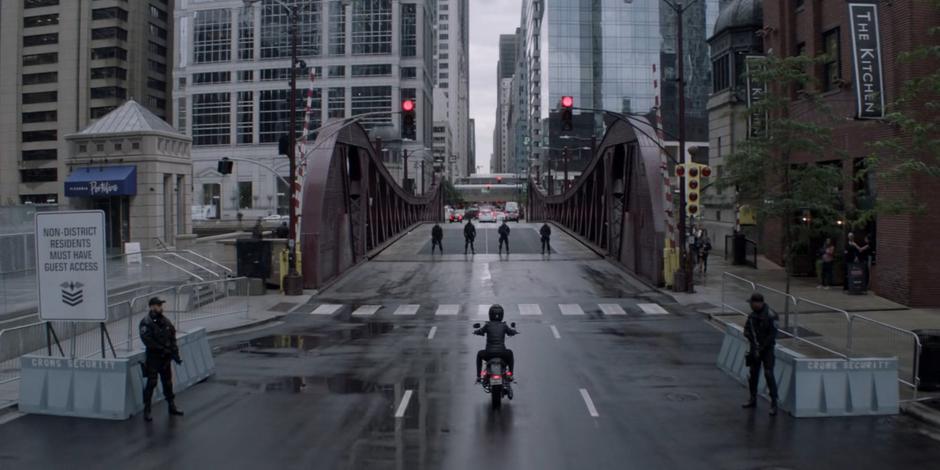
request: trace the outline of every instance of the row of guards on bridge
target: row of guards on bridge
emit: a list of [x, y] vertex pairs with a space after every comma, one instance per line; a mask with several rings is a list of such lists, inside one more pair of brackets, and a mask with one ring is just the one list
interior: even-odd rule
[[[475, 248], [474, 244], [476, 236], [476, 229], [471, 220], [468, 220], [463, 230], [465, 243], [464, 248], [464, 255], [471, 254], [475, 255]], [[499, 254], [501, 255], [505, 246], [507, 256], [510, 252], [509, 241], [509, 237], [511, 230], [505, 220], [504, 220], [498, 229]], [[440, 250], [441, 255], [443, 255], [443, 240], [444, 232], [442, 228], [439, 224], [435, 224], [432, 228], [431, 233], [431, 254], [433, 255], [436, 248]], [[551, 254], [551, 247], [550, 243], [551, 233], [551, 227], [546, 223], [542, 225], [539, 231], [541, 243], [541, 254]]]

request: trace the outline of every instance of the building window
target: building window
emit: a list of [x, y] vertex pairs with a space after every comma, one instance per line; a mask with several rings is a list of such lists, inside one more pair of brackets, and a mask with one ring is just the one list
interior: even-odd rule
[[42, 65], [51, 64], [57, 64], [58, 54], [53, 52], [53, 53], [32, 54], [28, 55], [24, 55], [22, 61], [24, 66]]
[[25, 183], [53, 182], [57, 181], [57, 168], [38, 168], [36, 169], [26, 169], [20, 170], [21, 178], [21, 182]]
[[148, 78], [147, 83], [148, 88], [158, 91], [166, 91], [167, 87], [167, 83], [164, 81], [152, 78]]
[[46, 73], [24, 74], [22, 77], [22, 81], [23, 85], [43, 84], [48, 83], [57, 83], [57, 72], [44, 72]]
[[[281, 135], [288, 133], [289, 119], [289, 90], [261, 90], [259, 97], [259, 143], [277, 143]], [[295, 131], [299, 135], [302, 130], [304, 119], [304, 110], [307, 102], [303, 92], [296, 93], [297, 103], [296, 123], [297, 127]], [[312, 111], [317, 122], [315, 126], [311, 122], [311, 128], [319, 127], [320, 90], [315, 90]]]
[[161, 57], [166, 57], [167, 53], [166, 47], [157, 43], [150, 41], [148, 47], [150, 53], [157, 55]]
[[166, 40], [168, 35], [166, 29], [159, 26], [153, 23], [149, 23], [149, 33], [151, 37], [162, 39]]
[[392, 68], [391, 64], [369, 64], [367, 65], [351, 65], [351, 71], [352, 77], [375, 76], [390, 76], [392, 73]]
[[712, 62], [713, 94], [730, 88], [731, 84], [731, 72], [730, 68], [731, 64], [729, 54], [725, 54]]
[[148, 99], [147, 103], [150, 108], [158, 110], [166, 110], [166, 100], [152, 95], [148, 95]]
[[823, 52], [826, 56], [823, 65], [823, 87], [824, 91], [828, 91], [839, 88], [837, 82], [841, 81], [841, 60], [840, 37], [840, 31], [838, 27], [823, 33]]
[[416, 67], [401, 67], [401, 79], [413, 79], [417, 77], [417, 71]]
[[193, 46], [194, 56], [194, 63], [209, 63], [230, 61], [231, 57], [231, 26], [230, 11], [226, 9], [201, 10], [195, 13]]
[[166, 75], [166, 64], [150, 59], [148, 61], [150, 71], [155, 73], [162, 74]]
[[22, 132], [22, 142], [57, 141], [57, 130], [42, 130], [40, 131], [26, 131]]
[[127, 50], [120, 47], [102, 47], [92, 49], [92, 60], [116, 58], [122, 60], [127, 60]]
[[237, 78], [238, 82], [253, 82], [253, 70], [243, 70], [237, 72]]
[[58, 33], [50, 33], [48, 34], [35, 35], [27, 36], [23, 37], [23, 47], [28, 47], [58, 44]]
[[379, 125], [383, 125], [387, 126], [392, 124], [391, 114], [392, 106], [392, 86], [367, 86], [365, 87], [353, 87], [351, 101], [351, 115], [356, 116], [362, 114], [376, 112], [386, 112], [389, 114], [381, 114], [364, 118], [361, 122], [365, 128], [371, 128]]
[[39, 150], [25, 150], [21, 153], [23, 161], [32, 161], [57, 160], [57, 149], [41, 149]]
[[261, 69], [260, 80], [263, 81], [274, 81], [289, 80], [290, 68], [278, 68], [276, 69]]
[[445, 72], [441, 72], [439, 75], [439, 79], [442, 80], [450, 79], [449, 78], [449, 73]]
[[328, 78], [345, 78], [345, 65], [339, 65], [337, 66], [329, 66], [327, 70], [328, 70]]
[[252, 182], [248, 181], [241, 181], [237, 183], [238, 197], [239, 209], [248, 209], [252, 208], [253, 193], [252, 192]]
[[57, 122], [57, 110], [52, 110], [50, 111], [26, 112], [22, 113], [22, 123]]
[[151, 3], [149, 6], [149, 10], [151, 18], [157, 19], [166, 22], [168, 18], [168, 16], [166, 12], [160, 9]]
[[328, 117], [333, 118], [341, 118], [345, 117], [346, 99], [346, 89], [342, 87], [335, 88], [330, 88], [328, 92]]
[[401, 30], [401, 55], [404, 57], [415, 57], [417, 54], [417, 29], [416, 4], [402, 4]]
[[115, 98], [126, 99], [126, 89], [122, 87], [110, 86], [112, 87], [95, 87], [91, 89], [91, 99], [102, 99]]
[[177, 110], [177, 129], [181, 134], [186, 134], [186, 113], [187, 109], [186, 102], [186, 98], [184, 97], [178, 99]]
[[239, 60], [254, 60], [254, 9], [250, 8], [243, 8], [239, 15], [239, 21], [238, 54]]
[[96, 151], [99, 152], [103, 152], [104, 150], [104, 144], [100, 143], [96, 144]]
[[121, 40], [126, 41], [128, 36], [127, 30], [119, 27], [107, 27], [105, 28], [96, 28], [92, 29], [92, 39], [111, 39], [115, 38]]
[[26, 93], [22, 94], [22, 105], [31, 104], [53, 102], [57, 102], [57, 91], [46, 91], [48, 92]]
[[228, 83], [231, 81], [231, 74], [227, 71], [223, 72], [217, 72], [195, 73], [192, 76], [192, 85], [198, 85]]
[[59, 0], [24, 0], [24, 9], [28, 9], [49, 6], [54, 6], [59, 4]]
[[359, 55], [390, 54], [392, 41], [392, 15], [391, 0], [362, 0], [353, 3], [352, 22], [352, 54]]
[[90, 109], [90, 115], [91, 119], [98, 119], [106, 115], [118, 107], [114, 106], [106, 106], [104, 107], [94, 107]]
[[115, 78], [125, 80], [127, 76], [127, 70], [120, 67], [99, 67], [91, 69], [91, 79], [102, 79]]
[[107, 8], [92, 9], [92, 20], [118, 19], [126, 22], [128, 18], [128, 12], [122, 8], [116, 7], [111, 7]]
[[209, 93], [207, 94], [195, 94], [192, 98], [192, 131], [193, 145], [226, 145], [230, 143], [230, 93]]
[[132, 149], [135, 150], [139, 150], [140, 148], [140, 142], [132, 142]]
[[46, 15], [40, 15], [36, 16], [24, 17], [24, 28], [39, 27], [55, 25], [59, 23], [59, 14], [48, 14]]
[[[265, 59], [280, 58], [289, 58], [291, 54], [290, 33], [290, 19], [288, 10], [277, 3], [265, 1], [261, 10], [262, 14], [261, 25], [261, 58]], [[298, 55], [302, 57], [319, 56], [321, 48], [321, 27], [320, 22], [321, 3], [302, 0], [287, 0], [294, 5], [303, 5], [298, 24]]]
[[329, 11], [329, 54], [333, 56], [345, 55], [346, 50], [345, 46], [346, 40], [346, 16], [345, 7], [342, 0], [334, 0], [330, 2]]
[[253, 143], [253, 110], [254, 106], [253, 99], [253, 91], [238, 92], [237, 111], [237, 144], [249, 144]]

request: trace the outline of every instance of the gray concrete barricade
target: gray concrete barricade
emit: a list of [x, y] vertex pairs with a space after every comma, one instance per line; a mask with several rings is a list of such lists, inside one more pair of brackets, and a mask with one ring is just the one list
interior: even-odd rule
[[[22, 371], [21, 376], [19, 410], [28, 413], [119, 420], [128, 418], [144, 409], [142, 393], [145, 380], [142, 369], [144, 351], [136, 351], [124, 356], [111, 359], [90, 358], [86, 359], [26, 355], [21, 358]], [[205, 329], [200, 329], [177, 336], [183, 365], [174, 365], [174, 389], [177, 394], [214, 374], [214, 364]], [[155, 401], [163, 399], [159, 386], [154, 397]]]
[[[775, 352], [776, 360], [774, 375], [778, 383], [779, 407], [796, 417], [817, 417], [897, 414], [899, 396], [897, 358], [851, 358], [814, 359], [778, 345]], [[728, 323], [718, 359], [718, 367], [743, 384], [747, 385], [748, 371], [744, 359], [749, 347], [741, 326]], [[762, 396], [766, 396], [764, 380], [761, 376], [759, 387]]]

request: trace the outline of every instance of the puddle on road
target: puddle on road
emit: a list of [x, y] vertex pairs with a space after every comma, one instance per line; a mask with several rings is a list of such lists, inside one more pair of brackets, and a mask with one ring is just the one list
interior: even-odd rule
[[370, 323], [353, 324], [351, 328], [327, 330], [305, 330], [295, 334], [277, 335], [267, 335], [251, 339], [244, 343], [239, 344], [236, 348], [248, 353], [267, 355], [278, 355], [303, 353], [311, 351], [327, 346], [331, 346], [354, 340], [373, 338], [389, 333], [394, 329], [395, 325], [389, 322], [368, 322]]
[[360, 379], [350, 375], [336, 375], [334, 376], [282, 377], [262, 378], [250, 380], [224, 379], [212, 380], [216, 383], [265, 393], [288, 393], [292, 394], [309, 393], [315, 394], [319, 393], [344, 395], [353, 394], [365, 394], [382, 392], [387, 387], [377, 383]]

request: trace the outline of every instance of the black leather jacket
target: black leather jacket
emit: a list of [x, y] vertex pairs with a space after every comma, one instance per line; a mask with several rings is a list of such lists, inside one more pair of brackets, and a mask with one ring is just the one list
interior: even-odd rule
[[513, 336], [519, 333], [504, 322], [500, 321], [489, 321], [480, 328], [474, 331], [474, 335], [486, 336], [486, 351], [502, 351], [506, 350], [505, 341], [505, 336]]
[[432, 235], [431, 235], [433, 240], [442, 240], [443, 236], [443, 232], [442, 228], [438, 225], [435, 225], [432, 229]]
[[146, 355], [151, 358], [156, 358], [167, 360], [178, 356], [179, 352], [177, 344], [175, 328], [169, 320], [162, 314], [155, 317], [155, 318], [148, 314], [140, 321], [139, 330], [140, 337], [146, 348]]
[[507, 224], [503, 223], [504, 224], [499, 227], [498, 232], [500, 238], [507, 239], [509, 235], [511, 230]]
[[551, 231], [550, 227], [546, 224], [543, 224], [543, 225], [540, 230], [540, 234], [542, 239], [548, 239], [551, 235]]
[[464, 230], [464, 237], [470, 240], [474, 240], [476, 235], [476, 231], [474, 226], [470, 223], [468, 223], [467, 225], [466, 223]]
[[777, 319], [776, 314], [771, 311], [769, 307], [765, 304], [762, 310], [758, 312], [751, 312], [748, 316], [744, 329], [744, 335], [748, 339], [752, 349], [763, 352], [774, 347], [777, 334]]

